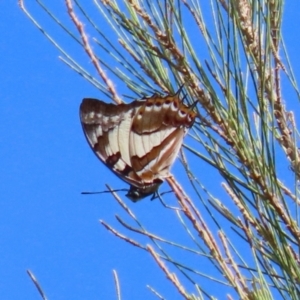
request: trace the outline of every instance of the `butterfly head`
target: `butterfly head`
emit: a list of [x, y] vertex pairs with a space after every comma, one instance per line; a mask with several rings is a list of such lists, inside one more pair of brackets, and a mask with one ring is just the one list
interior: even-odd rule
[[137, 186], [130, 185], [130, 188], [127, 194], [126, 195], [131, 201], [136, 202], [142, 199], [151, 195], [154, 195], [157, 191], [159, 187], [162, 183], [163, 181], [159, 179], [157, 179], [150, 185], [141, 187], [135, 187]]

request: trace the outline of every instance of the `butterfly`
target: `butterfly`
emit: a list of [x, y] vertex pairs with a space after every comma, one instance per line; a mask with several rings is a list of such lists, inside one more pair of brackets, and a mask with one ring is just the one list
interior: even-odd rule
[[179, 97], [179, 91], [174, 95], [168, 95], [164, 96], [157, 94], [126, 104], [109, 104], [97, 99], [89, 98], [84, 98], [80, 106], [80, 119], [84, 133], [89, 144], [96, 155], [101, 161], [119, 177], [131, 186], [126, 196], [134, 202], [156, 193], [163, 180], [170, 175], [170, 169], [181, 147], [185, 135], [194, 122], [196, 117], [196, 113], [193, 109], [194, 105], [190, 106], [185, 105]]

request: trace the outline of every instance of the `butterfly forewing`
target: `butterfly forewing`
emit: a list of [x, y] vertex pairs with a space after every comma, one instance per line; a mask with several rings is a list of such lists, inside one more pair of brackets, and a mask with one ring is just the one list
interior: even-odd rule
[[189, 128], [193, 124], [196, 114], [188, 107], [182, 103], [177, 95], [173, 96], [162, 97], [158, 95], [153, 95], [152, 97], [126, 104], [115, 105], [106, 103], [102, 101], [94, 99], [84, 99], [80, 107], [80, 117], [85, 135], [90, 145], [97, 156], [103, 162], [122, 179], [128, 182], [131, 186], [130, 190], [127, 196], [134, 201], [141, 199], [155, 192], [166, 177], [169, 176], [169, 170], [175, 159], [182, 144], [183, 138]]

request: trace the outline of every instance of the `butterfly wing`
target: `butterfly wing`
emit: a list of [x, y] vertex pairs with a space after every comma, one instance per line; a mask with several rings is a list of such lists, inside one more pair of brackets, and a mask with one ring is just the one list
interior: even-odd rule
[[119, 105], [109, 104], [96, 99], [84, 99], [80, 107], [80, 117], [84, 133], [92, 149], [99, 159], [117, 175], [122, 179], [130, 184], [130, 189], [127, 195], [131, 200], [136, 201], [156, 192], [163, 179], [169, 175], [169, 170], [175, 159], [180, 149], [184, 136], [193, 123], [196, 115], [192, 110], [181, 102], [178, 95], [162, 97], [158, 95], [153, 95], [152, 97], [143, 99], [145, 101], [133, 101], [132, 103]]
[[136, 185], [138, 184], [139, 179], [132, 169], [129, 153], [129, 139], [132, 120], [137, 108], [141, 105], [137, 100], [129, 104], [119, 104], [121, 105], [108, 104], [100, 100], [87, 98], [88, 99], [84, 99], [80, 107], [80, 118], [84, 133], [90, 146], [96, 155], [103, 163], [124, 180], [131, 184]]
[[131, 159], [131, 166], [144, 184], [151, 182], [156, 179], [162, 180], [169, 175], [169, 170], [177, 156], [188, 128], [192, 126], [196, 116], [195, 112], [181, 102], [178, 95], [162, 97], [158, 95], [154, 95], [148, 98], [142, 106], [138, 108], [134, 117], [129, 138], [129, 152]]

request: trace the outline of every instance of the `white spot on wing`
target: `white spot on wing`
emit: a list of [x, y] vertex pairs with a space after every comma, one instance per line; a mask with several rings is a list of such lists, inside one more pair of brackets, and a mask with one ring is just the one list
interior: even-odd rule
[[149, 134], [140, 135], [133, 132], [131, 132], [130, 140], [130, 144], [129, 151], [131, 156], [135, 156], [142, 157], [149, 152], [155, 147], [161, 144], [163, 140], [176, 129], [176, 128], [171, 127], [173, 128], [166, 128], [153, 133]]
[[145, 112], [150, 112], [152, 110], [153, 106], [154, 105], [149, 106], [145, 105]]
[[106, 125], [106, 123], [107, 125], [109, 121], [109, 117], [107, 116], [103, 116], [102, 114], [102, 124]]
[[[149, 151], [154, 147], [160, 145], [163, 141], [166, 138], [176, 129], [174, 128], [166, 128], [163, 130], [161, 130], [153, 134], [152, 133], [150, 137], [151, 141], [152, 146], [153, 145]], [[150, 169], [151, 171], [152, 166], [153, 166], [160, 162], [159, 161], [160, 157], [163, 155], [164, 151], [167, 151], [167, 148], [162, 148], [162, 149], [157, 157], [148, 164], [147, 169]]]
[[124, 114], [122, 122], [119, 124], [118, 131], [118, 143], [122, 159], [124, 160], [127, 165], [131, 166], [131, 162], [129, 150], [129, 139], [131, 127], [132, 119], [131, 114], [131, 110]]
[[144, 156], [146, 152], [145, 151], [145, 144], [146, 144], [143, 139], [147, 138], [149, 138], [142, 135], [137, 134], [133, 132], [131, 132], [130, 139], [129, 150], [130, 156], [136, 156], [140, 157]]
[[98, 138], [95, 131], [94, 130], [92, 131], [88, 134], [87, 135], [89, 141], [92, 146], [94, 147], [94, 145], [98, 142]]
[[110, 147], [113, 154], [115, 154], [119, 152], [118, 135], [118, 128], [117, 126], [109, 130], [108, 134], [108, 138]]
[[176, 108], [174, 103], [176, 102], [172, 102], [171, 107], [172, 112], [173, 111], [177, 111], [178, 110], [177, 106]]
[[[170, 141], [168, 145], [160, 153], [158, 161], [160, 164], [161, 169], [170, 168], [177, 156], [182, 144], [185, 133], [185, 130], [181, 129], [177, 129], [176, 135], [174, 137], [172, 141]], [[170, 154], [165, 156], [166, 159], [162, 159], [163, 156], [168, 153]]]
[[[185, 132], [184, 130], [178, 130], [177, 128], [177, 133], [169, 143], [163, 148], [161, 150], [157, 158], [149, 162], [145, 169], [140, 171], [136, 173], [142, 177], [143, 172], [145, 172], [145, 170], [150, 170], [154, 174], [154, 178], [158, 178], [162, 179], [168, 176], [169, 174], [169, 170], [177, 156], [180, 149]], [[154, 170], [158, 170], [156, 174], [155, 175]]]
[[168, 127], [164, 129], [160, 131], [159, 130], [160, 136], [160, 141], [161, 139], [160, 143], [169, 136], [172, 132], [176, 130], [176, 128], [172, 127]]
[[111, 116], [110, 122], [117, 124], [120, 122], [120, 116], [118, 115], [114, 115], [116, 116]]
[[102, 127], [101, 126], [97, 126], [95, 130], [95, 133], [96, 137], [101, 137], [103, 134]]
[[180, 110], [179, 112], [179, 116], [183, 118], [184, 117], [186, 116], [186, 112]]
[[163, 109], [165, 109], [169, 108], [170, 104], [171, 103], [168, 103], [164, 102], [163, 105]]
[[155, 112], [160, 112], [161, 110], [161, 106], [157, 106], [155, 105], [154, 104], [153, 109]]
[[121, 159], [123, 158], [119, 159], [117, 163], [114, 165], [114, 169], [119, 172], [120, 172], [125, 169], [126, 165], [124, 161]]
[[111, 148], [110, 144], [106, 144], [108, 145], [105, 145], [105, 150], [106, 156], [112, 156], [114, 154]]

